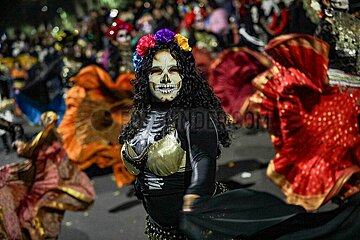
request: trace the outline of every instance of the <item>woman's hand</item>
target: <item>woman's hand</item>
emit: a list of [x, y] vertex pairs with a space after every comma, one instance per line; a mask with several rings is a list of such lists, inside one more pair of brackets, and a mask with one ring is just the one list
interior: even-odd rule
[[14, 143], [14, 144], [16, 148], [17, 154], [20, 155], [21, 155], [25, 147], [26, 143], [20, 140], [16, 140]]
[[195, 194], [186, 194], [183, 198], [183, 211], [184, 211], [188, 212], [192, 210], [192, 208], [191, 210], [194, 200], [195, 200], [200, 197], [199, 195]]

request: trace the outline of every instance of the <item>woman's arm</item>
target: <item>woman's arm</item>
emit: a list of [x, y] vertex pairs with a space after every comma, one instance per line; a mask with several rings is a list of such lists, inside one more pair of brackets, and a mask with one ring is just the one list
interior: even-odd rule
[[187, 136], [188, 148], [192, 170], [191, 184], [188, 188], [184, 197], [184, 202], [183, 211], [190, 211], [192, 203], [197, 197], [204, 196], [209, 196], [213, 194], [215, 189], [216, 161], [218, 146], [218, 141], [216, 128], [214, 123], [208, 113], [204, 112], [199, 112], [199, 116], [196, 116], [195, 123], [191, 127], [189, 122], [185, 123], [185, 131]]
[[2, 129], [10, 133], [11, 137], [11, 141], [13, 142], [18, 139], [22, 138], [24, 134], [24, 131], [21, 125], [19, 124], [13, 123], [6, 120], [2, 118], [0, 118], [0, 129]]
[[0, 118], [0, 129], [4, 130], [9, 132], [10, 131], [12, 130], [11, 126], [11, 122], [9, 122], [2, 118]]

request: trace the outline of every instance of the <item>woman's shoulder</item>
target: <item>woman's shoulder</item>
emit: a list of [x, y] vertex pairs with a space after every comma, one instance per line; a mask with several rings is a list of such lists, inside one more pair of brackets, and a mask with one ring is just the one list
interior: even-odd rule
[[212, 129], [214, 128], [213, 120], [212, 116], [216, 113], [214, 113], [210, 110], [205, 108], [195, 108], [193, 109], [189, 109], [181, 112], [179, 118], [178, 125], [177, 129], [185, 129], [188, 123], [191, 130]]
[[182, 110], [179, 114], [181, 120], [186, 121], [196, 120], [199, 121], [210, 118], [212, 114], [212, 111], [208, 109], [201, 107], [197, 107], [199, 108], [194, 108]]

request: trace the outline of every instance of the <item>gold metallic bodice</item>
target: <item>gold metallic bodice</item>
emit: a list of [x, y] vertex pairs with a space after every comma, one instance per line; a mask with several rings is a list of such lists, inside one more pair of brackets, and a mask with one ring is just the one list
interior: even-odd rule
[[[177, 172], [182, 172], [186, 171], [186, 153], [178, 142], [174, 132], [170, 133], [160, 140], [148, 145], [142, 152], [139, 156], [127, 141], [123, 144], [121, 153], [123, 161], [127, 169], [134, 175], [138, 175], [140, 171], [130, 162], [132, 161], [137, 162], [146, 161], [146, 167], [153, 173], [159, 176], [167, 176], [173, 174]], [[130, 158], [131, 161], [127, 161], [126, 158]], [[125, 153], [128, 156], [124, 156]]]

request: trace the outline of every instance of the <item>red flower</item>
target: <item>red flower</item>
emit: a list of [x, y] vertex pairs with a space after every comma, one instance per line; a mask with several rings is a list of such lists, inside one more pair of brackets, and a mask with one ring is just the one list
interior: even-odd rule
[[136, 50], [138, 54], [142, 57], [144, 57], [150, 48], [154, 48], [155, 42], [156, 42], [153, 36], [154, 35], [149, 34], [140, 38], [137, 44]]

